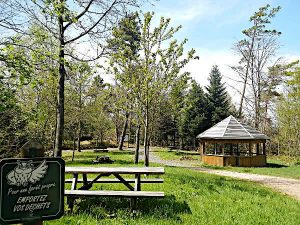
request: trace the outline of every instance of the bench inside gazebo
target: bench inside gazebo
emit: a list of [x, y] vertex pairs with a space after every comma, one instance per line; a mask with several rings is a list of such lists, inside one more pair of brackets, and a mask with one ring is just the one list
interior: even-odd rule
[[202, 162], [209, 165], [222, 166], [232, 166], [253, 167], [266, 166], [266, 141], [270, 138], [253, 128], [245, 124], [240, 122], [232, 116], [230, 116], [215, 125], [197, 136], [200, 141], [200, 149]]

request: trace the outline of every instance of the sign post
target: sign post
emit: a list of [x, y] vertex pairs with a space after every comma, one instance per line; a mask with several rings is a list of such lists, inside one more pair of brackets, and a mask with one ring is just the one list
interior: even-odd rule
[[26, 225], [41, 225], [43, 220], [59, 219], [63, 215], [64, 205], [64, 170], [65, 166], [64, 161], [60, 158], [47, 158], [43, 157], [43, 149], [41, 145], [34, 141], [32, 141], [25, 144], [21, 150], [23, 158], [17, 159], [4, 159], [0, 161], [0, 223], [6, 224], [19, 223]]

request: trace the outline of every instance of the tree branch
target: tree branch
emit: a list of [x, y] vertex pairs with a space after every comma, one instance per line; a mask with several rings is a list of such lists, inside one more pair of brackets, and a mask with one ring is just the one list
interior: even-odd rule
[[[95, 0], [91, 0], [83, 11], [75, 17], [76, 22], [78, 20], [87, 12], [94, 1]], [[63, 29], [66, 30], [70, 25], [74, 23], [74, 21], [70, 21], [69, 23], [65, 25]]]
[[93, 30], [101, 21], [111, 10], [115, 4], [116, 4], [117, 0], [114, 0], [114, 1], [109, 8], [109, 9], [104, 12], [104, 13], [95, 24], [88, 29], [82, 33], [80, 34], [76, 37], [72, 39], [65, 41], [65, 44], [68, 44], [77, 40], [84, 36]]

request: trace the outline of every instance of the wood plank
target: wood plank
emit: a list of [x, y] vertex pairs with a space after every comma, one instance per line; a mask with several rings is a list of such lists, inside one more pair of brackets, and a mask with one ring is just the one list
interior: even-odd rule
[[131, 184], [127, 182], [123, 177], [118, 174], [114, 174], [115, 177], [121, 181], [121, 183], [122, 183], [128, 188], [132, 191], [134, 191], [134, 188], [130, 185]]
[[76, 189], [78, 180], [78, 174], [74, 174], [74, 176], [72, 180], [72, 182], [71, 189], [74, 190]]
[[83, 190], [65, 190], [65, 194], [66, 196], [81, 197], [105, 196], [120, 197], [164, 197], [164, 192], [160, 192], [142, 191], [107, 191]]
[[140, 174], [136, 174], [135, 177], [135, 185], [134, 190], [137, 191], [141, 191], [141, 181]]
[[162, 167], [65, 167], [65, 173], [71, 174], [78, 173], [98, 174], [102, 173], [113, 174], [164, 174], [164, 168]]
[[[157, 178], [154, 178], [150, 179], [142, 179], [141, 178], [140, 183], [163, 183], [164, 181], [163, 179]], [[120, 183], [122, 182], [118, 179], [100, 179], [93, 182], [94, 183]], [[125, 180], [129, 183], [135, 183], [135, 179], [126, 179], [125, 177]], [[72, 183], [72, 179], [65, 179], [65, 183]], [[77, 183], [83, 183], [83, 179], [78, 179]], [[89, 182], [93, 181], [93, 179], [89, 178], [86, 180]]]

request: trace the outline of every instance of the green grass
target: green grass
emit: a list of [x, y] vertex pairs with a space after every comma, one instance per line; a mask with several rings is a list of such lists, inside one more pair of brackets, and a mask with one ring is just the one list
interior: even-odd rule
[[[260, 174], [274, 176], [284, 177], [291, 178], [300, 179], [300, 161], [299, 159], [284, 157], [267, 156], [267, 163], [268, 163], [266, 167], [234, 167], [226, 166], [228, 167], [212, 166], [201, 164], [200, 157], [197, 152], [189, 151], [169, 151], [165, 148], [154, 148], [155, 154], [162, 159], [169, 160], [173, 160], [185, 162], [188, 161], [193, 163], [193, 165], [203, 167], [214, 169], [219, 169], [239, 172], [248, 173]], [[190, 158], [190, 160], [180, 160], [182, 156], [186, 156]]]
[[[112, 224], [116, 225], [131, 224], [163, 225], [178, 224], [182, 225], [186, 224], [191, 225], [205, 224], [218, 225], [226, 224], [231, 225], [239, 224], [243, 225], [252, 224], [299, 224], [300, 218], [300, 202], [254, 183], [216, 176], [193, 171], [187, 169], [166, 167], [163, 177], [165, 181], [163, 184], [156, 184], [142, 185], [142, 190], [147, 190], [164, 191], [166, 196], [162, 199], [139, 199], [138, 204], [139, 211], [135, 216], [131, 215], [129, 207], [129, 201], [124, 198], [89, 198], [78, 200], [73, 213], [68, 213], [58, 220], [45, 222], [45, 224]], [[70, 154], [64, 154], [67, 165], [88, 166], [92, 159], [101, 153], [83, 152], [76, 155], [75, 162], [70, 162]], [[124, 153], [117, 152], [113, 153], [103, 153], [103, 155], [110, 155], [112, 159], [117, 160], [112, 166], [132, 166], [132, 160], [133, 156], [131, 152]], [[100, 184], [94, 188], [101, 189], [120, 189], [120, 185], [108, 185]]]
[[198, 163], [200, 158], [200, 154], [198, 152], [194, 151], [176, 150], [169, 150], [165, 148], [155, 147], [153, 148], [152, 148], [156, 155], [165, 160], [176, 160], [185, 161], [189, 161], [193, 162]]
[[298, 163], [292, 162], [286, 162], [284, 161], [280, 158], [271, 157], [267, 158], [267, 167], [252, 167], [248, 168], [236, 167], [225, 167], [226, 170], [241, 172], [259, 174], [274, 176], [284, 177], [291, 178], [300, 179], [300, 166]]

